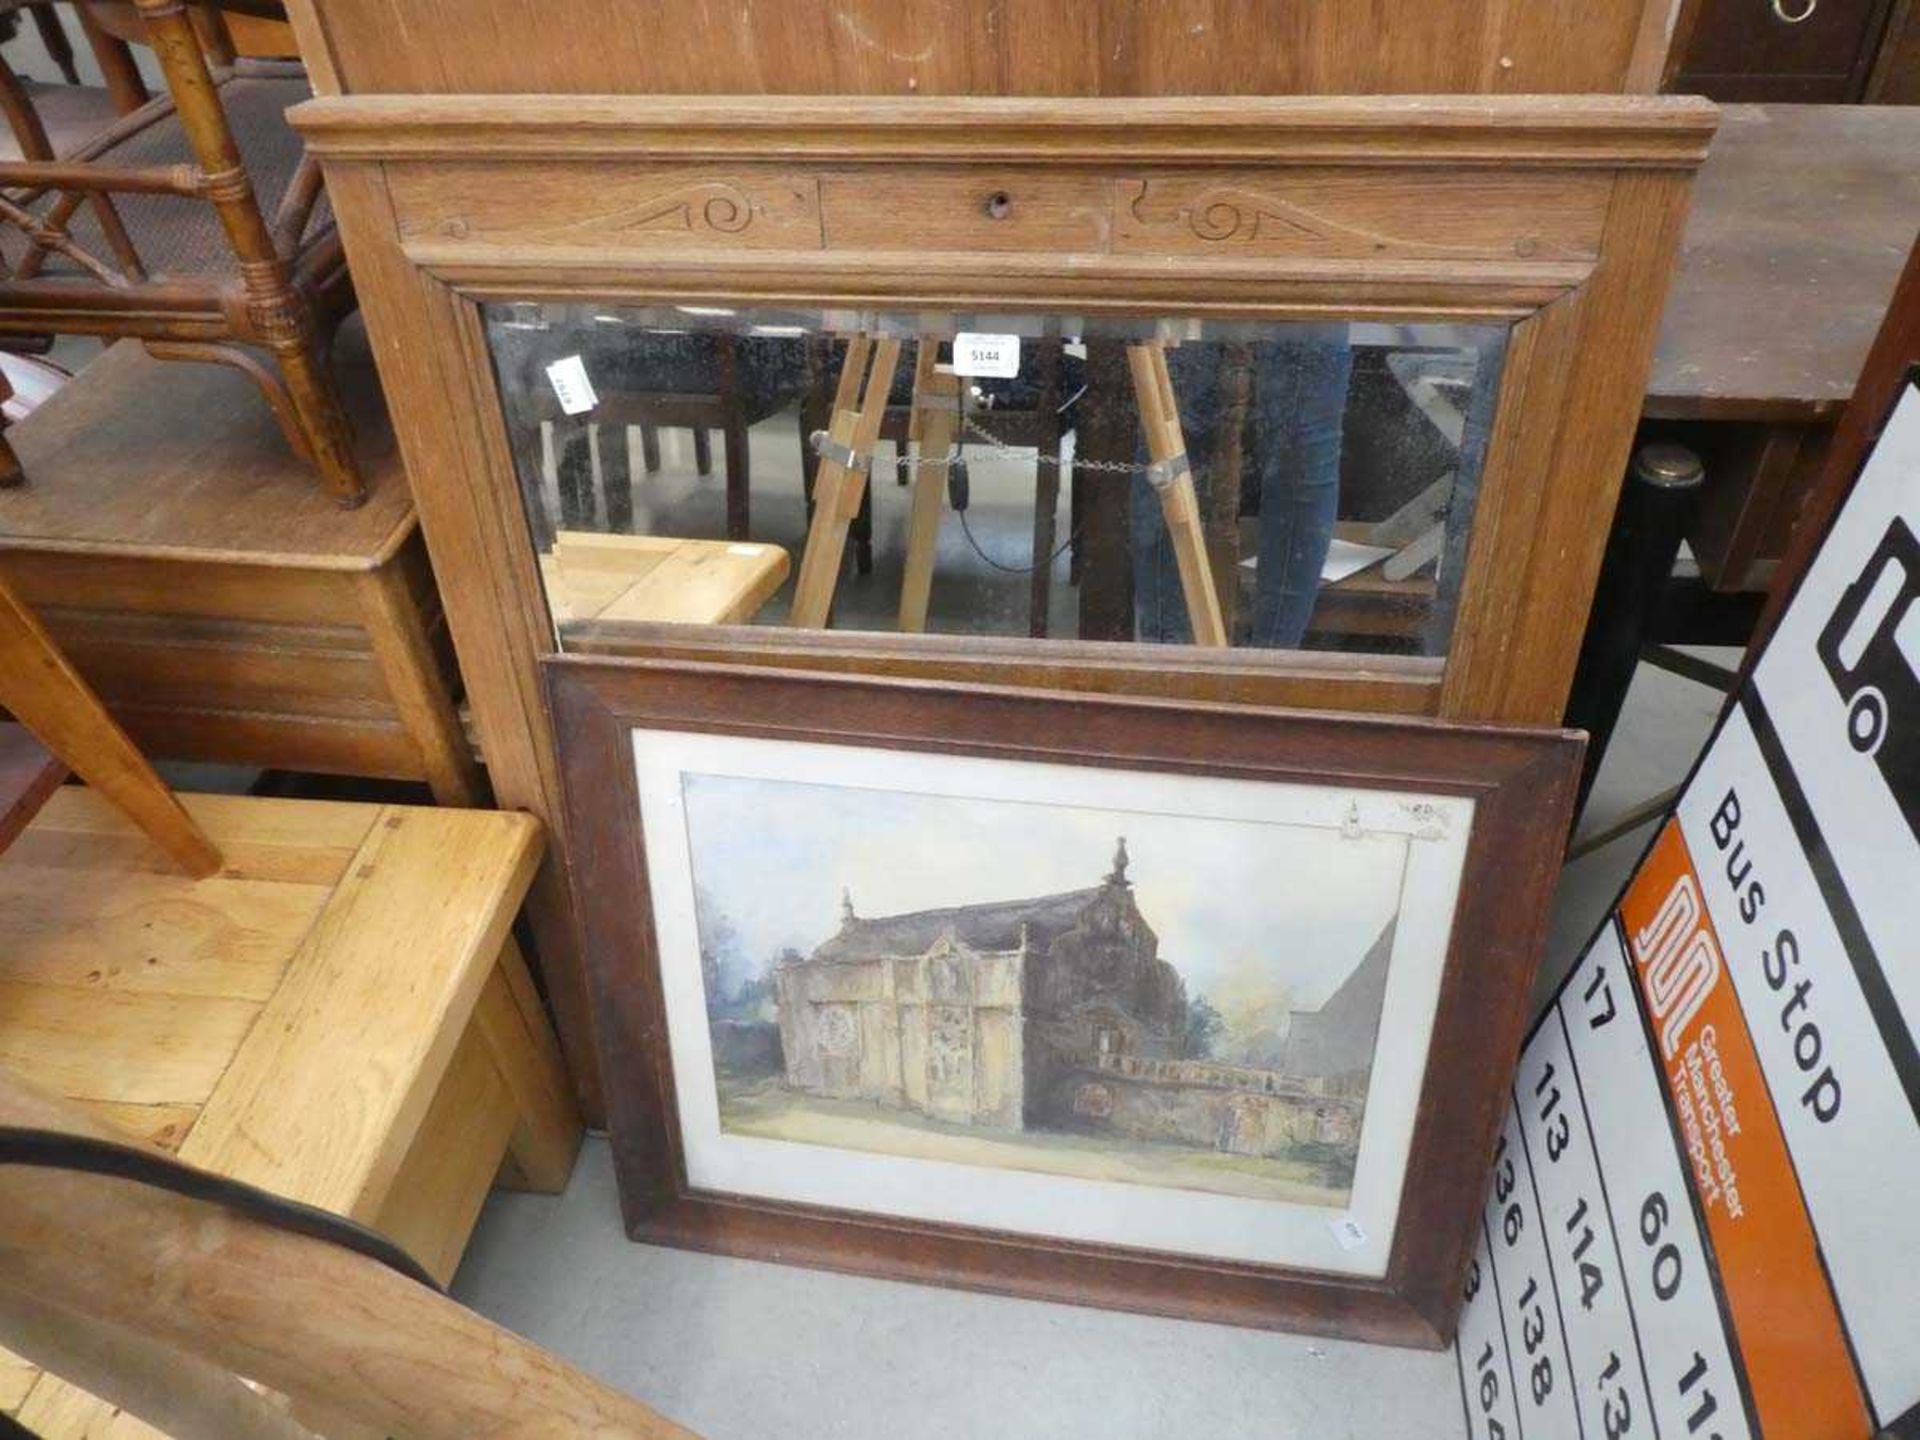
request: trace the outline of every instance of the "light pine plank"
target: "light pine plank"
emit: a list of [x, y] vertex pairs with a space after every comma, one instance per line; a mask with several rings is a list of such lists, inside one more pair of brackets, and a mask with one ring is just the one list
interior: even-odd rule
[[114, 1131], [121, 1132], [170, 1152], [177, 1151], [198, 1116], [200, 1107], [196, 1104], [140, 1104], [92, 1100], [81, 1100], [76, 1102]]
[[39, 1373], [32, 1364], [0, 1346], [0, 1415], [16, 1415]]
[[278, 983], [289, 958], [318, 917], [330, 893], [328, 886], [220, 878], [188, 885], [176, 874], [111, 869], [95, 864], [72, 867], [36, 864], [30, 851], [0, 866], [0, 978], [100, 991], [118, 991], [235, 998], [263, 1003]]
[[[331, 886], [341, 878], [379, 812], [378, 807], [347, 803], [283, 800], [245, 796], [187, 795], [180, 798], [185, 809], [223, 847], [223, 878]], [[141, 833], [90, 790], [69, 786], [52, 796], [36, 820], [7, 853], [7, 862], [33, 865], [175, 874], [139, 848]]]
[[516, 1121], [502, 1182], [521, 1188], [555, 1193], [564, 1188], [578, 1152], [583, 1126], [558, 1044], [517, 943], [509, 938], [476, 1006], [473, 1021], [514, 1101]]
[[147, 1105], [191, 1105], [206, 1099], [261, 1009], [258, 1003], [221, 997], [190, 997], [73, 988], [0, 980], [0, 1064], [17, 1070], [39, 1086], [73, 1099]]
[[457, 1048], [419, 1130], [418, 1140], [404, 1159], [373, 1225], [400, 1245], [442, 1283], [450, 1281], [492, 1182], [517, 1117], [512, 1097], [478, 1031], [470, 1030]]
[[530, 818], [512, 814], [385, 807], [343, 881], [215, 1090], [179, 1154], [187, 1161], [362, 1220], [374, 1218], [423, 1117], [501, 948], [539, 856], [538, 826]]

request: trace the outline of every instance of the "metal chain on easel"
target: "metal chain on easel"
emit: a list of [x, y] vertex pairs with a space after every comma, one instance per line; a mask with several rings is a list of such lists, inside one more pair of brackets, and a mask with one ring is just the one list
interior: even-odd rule
[[[1185, 453], [1164, 460], [1143, 462], [1090, 459], [1076, 455], [1072, 463], [1073, 474], [1089, 473], [1142, 476], [1159, 491], [1190, 469]], [[1034, 447], [1015, 446], [983, 425], [962, 403], [958, 407], [961, 430], [975, 437], [1000, 459], [1020, 463], [1023, 451], [1031, 451], [1034, 465], [1067, 468], [1059, 454], [1049, 454]], [[1030, 574], [1044, 567], [1049, 568], [1079, 541], [1082, 527], [1071, 525], [1067, 536], [1043, 563], [1010, 566], [986, 553], [971, 528], [965, 505], [956, 507], [963, 535], [974, 554], [992, 569], [1009, 574]], [[966, 467], [965, 442], [951, 444], [944, 454], [905, 453], [905, 446], [894, 462], [898, 469], [916, 469], [927, 466], [959, 467], [963, 475]], [[815, 430], [808, 438], [814, 453], [842, 464], [855, 462], [850, 449], [834, 440], [826, 430]], [[863, 467], [873, 464], [872, 455], [858, 457]]]
[[[1168, 462], [1149, 462], [1091, 459], [1077, 455], [1072, 462], [1073, 473], [1088, 472], [1143, 476], [1156, 485], [1166, 483], [1187, 468], [1184, 455]], [[1034, 464], [1065, 468], [1066, 463], [1057, 454], [1048, 454], [1031, 447], [1016, 446], [989, 430], [971, 415], [962, 415], [961, 425], [1000, 459], [1018, 462], [1024, 450], [1031, 450]], [[942, 455], [900, 454], [893, 463], [903, 469], [915, 469], [925, 466], [966, 463], [964, 444], [954, 444]], [[850, 461], [845, 448], [834, 442], [825, 430], [815, 430], [808, 439], [815, 453], [844, 464]], [[863, 457], [863, 463], [871, 463], [870, 457]]]

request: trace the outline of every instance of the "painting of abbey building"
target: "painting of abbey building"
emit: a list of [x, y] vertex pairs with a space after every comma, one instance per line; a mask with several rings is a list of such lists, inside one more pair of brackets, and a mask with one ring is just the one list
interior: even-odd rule
[[[1157, 889], [1174, 897], [1193, 889], [1190, 875], [1149, 876], [1110, 829], [1103, 845], [1053, 857], [1057, 872], [1077, 864], [1090, 882], [1078, 888], [867, 915], [860, 904], [862, 868], [849, 856], [829, 897], [829, 932], [810, 945], [786, 945], [761, 972], [732, 982], [733, 966], [715, 955], [708, 993], [722, 1128], [734, 1134], [1332, 1206], [1344, 1205], [1353, 1177], [1394, 932], [1390, 905], [1377, 901], [1356, 916], [1336, 954], [1294, 954], [1286, 964], [1244, 959], [1237, 967], [1182, 964], [1164, 946], [1151, 909]], [[1208, 927], [1189, 918], [1189, 935], [1247, 935], [1280, 951], [1308, 940], [1275, 916], [1274, 926]], [[701, 895], [701, 928], [738, 950], [727, 909], [710, 889]], [[1227, 885], [1213, 903], [1223, 907], [1269, 904], [1272, 893]], [[973, 889], [962, 843], [953, 850], [952, 889]], [[1164, 862], [1192, 848], [1161, 839], [1146, 846]], [[1195, 988], [1199, 977], [1216, 987], [1219, 1005]], [[1298, 1004], [1296, 994], [1315, 979], [1320, 993]], [[1391, 873], [1372, 889], [1391, 895]]]

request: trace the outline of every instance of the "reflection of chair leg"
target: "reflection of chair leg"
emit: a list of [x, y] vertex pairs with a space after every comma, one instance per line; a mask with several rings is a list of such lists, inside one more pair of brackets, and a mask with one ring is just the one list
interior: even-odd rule
[[[726, 471], [725, 480], [726, 520], [728, 537], [736, 541], [747, 540], [750, 528], [750, 478], [748, 448], [748, 424], [743, 401], [737, 342], [731, 336], [725, 337], [720, 352], [720, 388], [723, 449]], [[707, 466], [701, 473], [710, 473], [710, 451]]]
[[595, 529], [591, 446], [588, 422], [578, 417], [571, 417], [554, 423], [555, 471], [562, 529]]
[[1048, 634], [1053, 553], [1055, 548], [1060, 479], [1059, 466], [1048, 461], [1058, 461], [1060, 448], [1059, 395], [1060, 350], [1055, 346], [1043, 346], [1036, 358], [1040, 383], [1036, 421], [1036, 492], [1029, 602], [1029, 635], [1038, 638]]
[[914, 467], [898, 625], [902, 632], [924, 631], [948, 468], [944, 458], [952, 449], [958, 421], [959, 381], [953, 374], [940, 374], [935, 369], [936, 344], [923, 337], [917, 353], [909, 436], [919, 447], [919, 466]]
[[[1035, 479], [1035, 521], [1032, 540], [1032, 566], [1030, 574], [1029, 619], [1029, 635], [1038, 638], [1048, 635], [1053, 555], [1056, 539], [1060, 478], [1058, 468], [1044, 463], [1037, 463]], [[1036, 454], [1044, 458], [1049, 452], [1042, 447]]]
[[695, 426], [692, 431], [694, 455], [696, 474], [703, 479], [712, 475], [712, 454], [710, 433], [703, 427]]
[[658, 429], [655, 425], [644, 423], [640, 426], [641, 432], [643, 467], [648, 476], [659, 472], [662, 465]]
[[900, 348], [898, 339], [873, 340], [858, 334], [849, 343], [835, 395], [832, 421], [826, 433], [827, 453], [822, 456], [815, 475], [813, 514], [790, 615], [791, 625], [820, 629], [826, 622], [842, 564], [849, 526], [860, 512], [876, 441]]
[[107, 798], [183, 868], [199, 879], [218, 873], [222, 862], [218, 850], [190, 817], [8, 584], [0, 579], [0, 702], [72, 771]]
[[620, 423], [597, 427], [600, 490], [607, 531], [620, 534], [633, 533], [633, 495], [628, 448], [628, 427]]
[[855, 574], [863, 576], [871, 574], [874, 566], [873, 531], [873, 487], [869, 485], [862, 488], [858, 508], [849, 527], [849, 536], [853, 544]]
[[1195, 644], [1223, 648], [1228, 642], [1206, 550], [1204, 531], [1171, 382], [1163, 343], [1129, 344], [1128, 359], [1142, 425], [1155, 471], [1149, 478], [1161, 502], [1165, 522], [1178, 567]]
[[749, 537], [751, 514], [750, 463], [747, 428], [742, 420], [734, 419], [723, 430], [723, 451], [725, 467], [727, 530], [730, 540], [743, 541]]

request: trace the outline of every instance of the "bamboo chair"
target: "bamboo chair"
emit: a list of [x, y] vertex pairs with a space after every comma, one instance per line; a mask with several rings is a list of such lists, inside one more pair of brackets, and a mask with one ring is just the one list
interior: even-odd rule
[[[258, 385], [294, 451], [312, 464], [324, 489], [345, 507], [365, 498], [346, 414], [326, 362], [327, 341], [353, 305], [351, 284], [318, 169], [284, 120], [284, 110], [310, 93], [298, 67], [260, 62], [236, 62], [217, 0], [137, 0], [138, 13], [170, 92], [133, 110], [92, 140], [57, 158], [25, 87], [0, 53], [0, 104], [26, 158], [0, 164], [0, 335], [76, 333], [138, 338], [157, 358], [218, 363], [238, 369]], [[20, 479], [17, 459], [0, 449], [0, 485]], [[88, 36], [98, 55], [115, 41], [91, 21]], [[115, 93], [131, 104], [137, 71]]]

